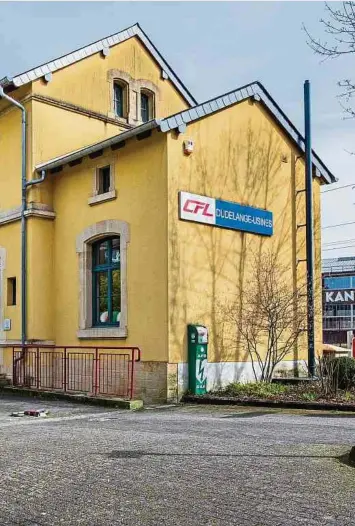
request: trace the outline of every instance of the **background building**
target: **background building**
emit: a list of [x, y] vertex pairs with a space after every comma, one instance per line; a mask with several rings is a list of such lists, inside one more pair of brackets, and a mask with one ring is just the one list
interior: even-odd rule
[[324, 343], [347, 345], [347, 331], [355, 331], [355, 256], [350, 257], [346, 257], [327, 259], [323, 260], [322, 266], [323, 278], [323, 337]]

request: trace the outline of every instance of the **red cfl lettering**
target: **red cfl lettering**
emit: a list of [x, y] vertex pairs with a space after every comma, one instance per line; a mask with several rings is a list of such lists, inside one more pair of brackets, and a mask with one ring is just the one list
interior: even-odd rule
[[197, 214], [201, 209], [202, 211], [202, 215], [205, 216], [209, 217], [213, 217], [213, 214], [208, 212], [210, 205], [209, 203], [206, 203], [199, 201], [188, 199], [185, 203], [183, 209], [186, 212]]

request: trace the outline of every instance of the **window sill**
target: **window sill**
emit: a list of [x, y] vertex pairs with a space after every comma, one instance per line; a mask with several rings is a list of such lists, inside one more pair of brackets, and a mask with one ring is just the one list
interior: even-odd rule
[[119, 116], [114, 112], [108, 112], [108, 116], [113, 119], [115, 119], [118, 123], [127, 124], [128, 124], [128, 117], [123, 117]]
[[94, 328], [81, 329], [77, 331], [77, 337], [80, 339], [123, 339], [127, 338], [128, 331], [126, 327], [96, 327]]
[[112, 190], [103, 194], [99, 194], [91, 197], [88, 199], [88, 203], [90, 206], [104, 202], [112, 200], [116, 198], [116, 190]]

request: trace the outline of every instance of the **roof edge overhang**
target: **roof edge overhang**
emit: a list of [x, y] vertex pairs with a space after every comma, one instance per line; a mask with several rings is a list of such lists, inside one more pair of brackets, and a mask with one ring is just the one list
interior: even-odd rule
[[164, 78], [169, 79], [188, 104], [191, 106], [198, 104], [196, 100], [188, 89], [171, 67], [138, 23], [128, 27], [128, 28], [78, 49], [70, 53], [14, 76], [11, 78], [5, 77], [0, 80], [0, 85], [6, 89], [17, 88], [68, 66], [108, 48], [112, 47], [133, 37], [138, 37], [147, 50], [148, 50], [165, 74]]
[[[248, 84], [215, 98], [209, 100], [201, 104], [168, 117], [162, 120], [161, 125], [162, 132], [185, 125], [248, 99], [252, 99], [263, 104], [263, 105], [289, 137], [297, 146], [303, 154], [305, 151], [305, 141], [302, 135], [262, 84], [258, 80]], [[316, 176], [321, 178], [325, 183], [330, 184], [338, 180], [326, 166], [316, 153], [312, 149], [313, 164]]]
[[[35, 167], [37, 172], [53, 169], [100, 150], [114, 145], [150, 130], [157, 128], [164, 133], [174, 130], [184, 131], [187, 125], [241, 102], [251, 99], [262, 104], [297, 147], [301, 153], [305, 153], [305, 141], [303, 137], [287, 116], [259, 81], [256, 81], [216, 98], [212, 99], [194, 107], [160, 120], [152, 120], [135, 128], [119, 134], [111, 138], [51, 160]], [[329, 184], [336, 182], [337, 180], [316, 153], [312, 149], [313, 171], [314, 175], [320, 178], [324, 183]]]
[[57, 157], [48, 161], [35, 166], [35, 171], [39, 173], [43, 171], [47, 171], [56, 169], [77, 160], [95, 153], [99, 151], [124, 142], [129, 139], [133, 138], [150, 131], [154, 129], [160, 129], [160, 121], [154, 119], [132, 129], [121, 133], [110, 138], [77, 150], [65, 155]]

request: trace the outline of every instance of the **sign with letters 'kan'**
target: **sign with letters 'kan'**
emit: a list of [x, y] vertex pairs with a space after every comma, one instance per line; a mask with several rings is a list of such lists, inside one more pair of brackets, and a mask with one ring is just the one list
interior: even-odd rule
[[268, 236], [273, 235], [273, 217], [272, 212], [266, 210], [243, 205], [236, 203], [222, 200], [181, 191], [179, 194], [179, 217], [183, 220], [196, 222], [224, 228], [242, 231]]
[[323, 302], [329, 304], [355, 304], [355, 289], [346, 289], [335, 290], [331, 290], [327, 290], [323, 291]]

